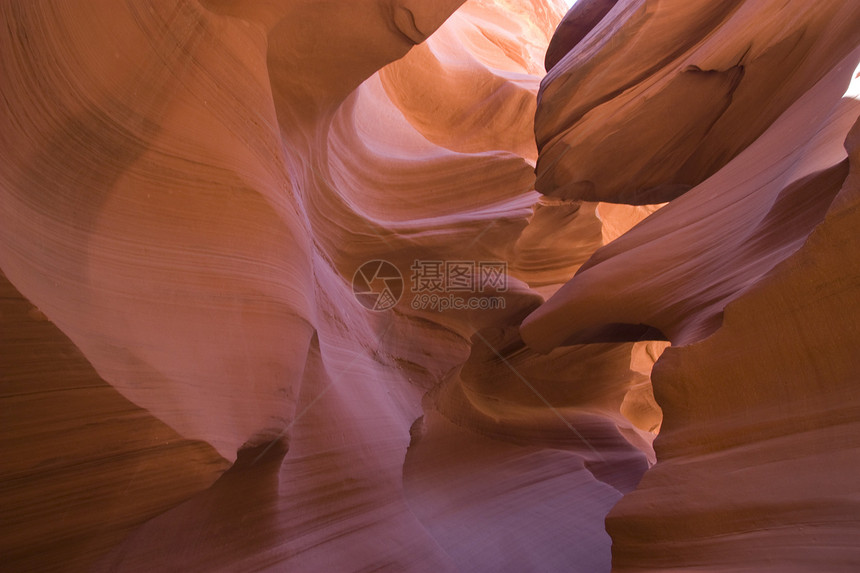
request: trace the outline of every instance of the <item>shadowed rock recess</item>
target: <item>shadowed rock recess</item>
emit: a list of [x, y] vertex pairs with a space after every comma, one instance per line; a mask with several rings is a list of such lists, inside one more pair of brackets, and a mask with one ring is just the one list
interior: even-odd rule
[[0, 3], [0, 559], [1, 571], [253, 571], [578, 572], [854, 572], [860, 570], [860, 191], [860, 3], [853, 0], [580, 0], [569, 9], [563, 0], [6, 0]]

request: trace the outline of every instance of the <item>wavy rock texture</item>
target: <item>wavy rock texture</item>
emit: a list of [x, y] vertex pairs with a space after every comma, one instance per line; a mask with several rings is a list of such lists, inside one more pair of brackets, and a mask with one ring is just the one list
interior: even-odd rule
[[[1, 471], [4, 570], [205, 571], [491, 571], [726, 570], [854, 570], [860, 561], [855, 548], [857, 491], [847, 467], [856, 467], [857, 360], [848, 342], [857, 331], [857, 137], [848, 133], [860, 109], [845, 93], [860, 55], [860, 11], [850, 2], [582, 1], [564, 16], [563, 5], [545, 0], [159, 1], [145, 3], [5, 2], [1, 6], [0, 266], [4, 274], [0, 438], [9, 466]], [[494, 309], [429, 309], [409, 276], [414, 261], [504, 261], [506, 289], [476, 273], [474, 294]], [[390, 261], [404, 277], [403, 298], [391, 310], [371, 312], [351, 284], [363, 262]]]
[[[560, 52], [565, 41], [575, 44], [547, 76], [536, 121], [536, 134], [541, 157], [537, 172], [537, 190], [558, 197], [640, 204], [671, 200], [705, 180], [759, 137], [784, 112], [855, 47], [857, 30], [853, 4], [837, 0], [811, 4], [800, 2], [700, 2], [643, 0], [617, 3], [588, 34], [563, 35], [553, 48]], [[569, 17], [576, 21], [579, 11], [598, 14], [614, 3], [592, 0], [574, 8]]]
[[[856, 433], [860, 396], [856, 388], [860, 361], [851, 341], [858, 335], [858, 242], [856, 238], [860, 201], [857, 179], [858, 103], [856, 66], [860, 58], [860, 10], [852, 3], [763, 2], [728, 3], [618, 3], [589, 31], [572, 34], [568, 25], [553, 41], [557, 54], [568, 37], [567, 50], [544, 80], [538, 110], [538, 189], [551, 195], [623, 202], [679, 197], [591, 257], [562, 289], [525, 319], [520, 331], [528, 346], [546, 352], [607, 333], [659, 331], [673, 343], [653, 368], [653, 391], [665, 417], [655, 445], [657, 463], [609, 515], [606, 526], [613, 539], [613, 571], [855, 571], [859, 565], [856, 468], [860, 462]], [[580, 8], [594, 11], [608, 4], [594, 2]]]
[[[59, 551], [42, 553], [42, 563], [101, 570], [444, 570], [564, 568], [607, 569], [611, 555], [603, 517], [647, 468], [653, 435], [620, 415], [627, 389], [648, 384], [631, 366], [632, 344], [603, 343], [543, 357], [519, 343], [516, 326], [543, 298], [572, 275], [595, 248], [647, 215], [649, 211], [543, 200], [533, 190], [536, 155], [532, 121], [545, 47], [563, 9], [540, 1], [471, 1], [426, 40], [461, 2], [293, 2], [281, 8], [265, 3], [164, 1], [147, 4], [4, 3], [3, 156], [0, 266], [9, 279], [79, 349], [101, 377], [121, 394], [187, 439], [213, 447], [197, 462], [163, 463], [199, 476], [169, 488], [146, 473], [148, 507], [123, 506], [127, 526], [149, 519], [103, 556], [122, 531], [96, 534], [70, 565]], [[391, 312], [370, 312], [354, 297], [350, 282], [362, 262], [386, 258], [407, 277], [414, 260], [506, 261], [509, 286], [481, 295], [502, 297], [504, 308], [467, 311], [414, 309], [411, 292]], [[15, 568], [28, 569], [29, 558], [46, 544], [42, 519], [23, 508], [17, 527]], [[50, 428], [64, 412], [50, 371], [25, 376], [30, 392], [57, 406], [32, 419], [32, 428]], [[554, 363], [565, 364], [570, 387], [595, 372], [587, 386], [568, 393], [554, 383]], [[96, 497], [116, 496], [107, 462], [93, 462], [93, 473], [104, 472]], [[55, 500], [61, 510], [74, 513], [85, 479]], [[77, 432], [110, 416], [93, 408], [71, 421]], [[39, 483], [6, 480], [16, 496], [40, 496]], [[642, 427], [657, 408], [644, 398]], [[19, 333], [14, 354], [27, 352], [29, 341]], [[136, 447], [119, 435], [118, 456]], [[503, 344], [519, 349], [505, 359], [496, 348]], [[53, 454], [33, 453], [35, 467]], [[3, 318], [18, 333], [21, 318]], [[564, 225], [552, 244], [544, 238]]]
[[78, 349], [38, 310], [19, 294], [4, 277], [0, 276], [0, 315], [4, 324], [0, 332], [0, 384], [3, 406], [1, 412], [3, 464], [0, 473], [0, 506], [3, 516], [0, 543], [4, 571], [57, 571], [84, 570], [94, 556], [121, 541], [133, 528], [212, 484], [228, 465], [208, 444], [186, 440], [147, 412], [127, 401], [97, 375]]

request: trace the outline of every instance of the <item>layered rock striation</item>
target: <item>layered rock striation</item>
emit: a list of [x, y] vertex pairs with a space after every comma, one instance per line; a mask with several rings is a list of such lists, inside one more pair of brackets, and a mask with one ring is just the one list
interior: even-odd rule
[[597, 251], [568, 283], [524, 321], [520, 331], [528, 345], [543, 352], [611, 331], [659, 332], [673, 343], [653, 367], [653, 392], [665, 416], [655, 446], [657, 462], [635, 490], [614, 507], [606, 522], [613, 539], [613, 571], [851, 571], [857, 568], [857, 485], [851, 476], [860, 459], [855, 433], [859, 400], [856, 385], [860, 362], [852, 343], [858, 332], [858, 241], [857, 137], [860, 12], [853, 3], [750, 2], [722, 3], [584, 2], [566, 18], [612, 8], [587, 31], [572, 35], [563, 24], [554, 40], [556, 64], [543, 81], [536, 126], [540, 152], [537, 188], [552, 196], [631, 203], [671, 199], [670, 203], [624, 235]]
[[[671, 2], [582, 0], [570, 10], [551, 0], [329, 1], [158, 0], [147, 4], [6, 2], [0, 36], [0, 268], [4, 274], [0, 438], [10, 464], [2, 469], [4, 565], [12, 570], [194, 571], [387, 569], [416, 571], [849, 570], [856, 565], [855, 441], [857, 359], [851, 350], [858, 317], [856, 132], [855, 67], [860, 58], [860, 11], [850, 2]], [[62, 519], [48, 520], [46, 499]]]

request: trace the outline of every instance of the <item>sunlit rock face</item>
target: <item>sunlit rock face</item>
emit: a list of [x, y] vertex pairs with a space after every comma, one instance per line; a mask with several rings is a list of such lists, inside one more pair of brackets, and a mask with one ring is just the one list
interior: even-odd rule
[[[1, 269], [15, 287], [80, 350], [101, 378], [142, 410], [205, 452], [186, 469], [197, 477], [169, 487], [146, 471], [148, 506], [135, 511], [124, 479], [92, 481], [92, 496], [125, 500], [124, 521], [76, 554], [76, 566], [101, 570], [458, 570], [607, 569], [611, 555], [604, 516], [647, 469], [657, 409], [647, 390], [648, 354], [626, 341], [584, 345], [543, 356], [522, 346], [516, 326], [596, 250], [651, 211], [545, 200], [534, 190], [533, 119], [546, 46], [565, 9], [558, 3], [498, 0], [461, 2], [207, 2], [4, 4], [2, 171]], [[471, 275], [471, 298], [493, 307], [443, 311], [424, 305], [410, 274], [416, 260], [503, 264], [501, 275]], [[403, 294], [397, 306], [377, 313], [353, 292], [353, 278], [365, 262], [384, 259], [403, 274]], [[63, 559], [40, 538], [43, 518], [23, 506], [15, 536], [15, 569]], [[52, 399], [54, 370], [30, 372], [28, 391]], [[56, 503], [67, 512], [78, 511], [88, 482], [82, 479]], [[92, 408], [74, 418], [79, 426], [103, 423], [111, 414]], [[9, 486], [22, 498], [39, 498], [38, 486], [20, 479]], [[32, 419], [34, 429], [64, 414], [60, 396], [55, 407]], [[57, 454], [43, 450], [30, 456], [34, 469]], [[182, 468], [170, 457], [146, 462]], [[92, 473], [109, 471], [103, 462], [92, 462]], [[17, 314], [3, 322], [20, 329]]]
[[[807, 571], [856, 569], [856, 464], [857, 359], [850, 343], [858, 328], [856, 135], [849, 132], [860, 110], [845, 94], [860, 55], [860, 10], [851, 2], [667, 2], [582, 0], [570, 10], [555, 0], [359, 0], [102, 2], [8, 2], [1, 4], [0, 267], [3, 273], [2, 444], [15, 463], [2, 470], [4, 570], [191, 571], [605, 571], [678, 569]], [[62, 521], [46, 517], [45, 495]], [[456, 298], [471, 307], [442, 309]]]

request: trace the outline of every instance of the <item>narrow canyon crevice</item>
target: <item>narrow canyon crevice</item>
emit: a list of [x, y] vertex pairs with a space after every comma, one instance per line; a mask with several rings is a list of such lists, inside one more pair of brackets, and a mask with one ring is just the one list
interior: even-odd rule
[[860, 568], [858, 490], [860, 397], [855, 342], [860, 337], [859, 128], [860, 5], [849, 0], [791, 1], [563, 0], [155, 0], [139, 3], [8, 0], [0, 9], [0, 360], [0, 552], [3, 571], [572, 571], [851, 572]]

